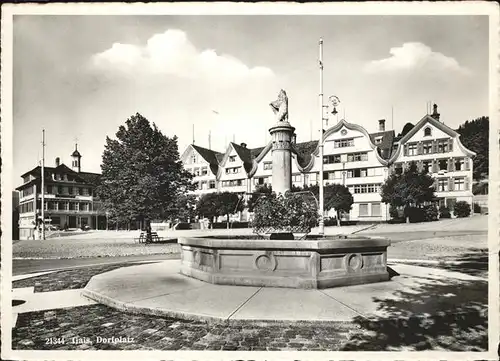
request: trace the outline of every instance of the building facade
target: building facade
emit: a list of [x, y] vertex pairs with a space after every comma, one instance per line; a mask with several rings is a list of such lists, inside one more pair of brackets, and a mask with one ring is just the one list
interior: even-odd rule
[[[100, 174], [81, 171], [81, 156], [76, 147], [71, 156], [72, 161], [71, 168], [62, 163], [56, 158], [54, 167], [44, 167], [44, 214], [46, 227], [51, 225], [55, 228], [63, 228], [74, 229], [88, 227], [95, 229], [106, 229], [106, 215], [101, 206], [95, 197], [95, 190], [100, 178]], [[41, 182], [41, 167], [38, 166], [22, 175], [23, 184], [15, 189], [19, 192], [19, 239], [34, 239], [39, 237], [39, 226], [37, 229], [37, 220], [41, 220], [42, 195]]]
[[[354, 198], [354, 203], [347, 218], [351, 220], [376, 222], [390, 219], [388, 205], [381, 202], [380, 188], [391, 172], [401, 172], [410, 162], [415, 161], [420, 169], [426, 169], [435, 179], [436, 195], [440, 203], [453, 208], [455, 201], [466, 201], [472, 205], [472, 159], [475, 154], [460, 143], [459, 134], [439, 120], [436, 105], [433, 114], [424, 116], [404, 137], [396, 138], [394, 130], [385, 130], [385, 120], [378, 120], [378, 132], [370, 133], [362, 126], [342, 120], [324, 132], [324, 155], [323, 159], [324, 185], [337, 183], [347, 186]], [[271, 143], [259, 148], [248, 148], [245, 143], [230, 143], [224, 153], [193, 145], [189, 145], [181, 157], [184, 167], [192, 172], [199, 188], [193, 193], [199, 196], [205, 193], [229, 191], [242, 194], [254, 192], [259, 186], [272, 183], [272, 168]], [[321, 164], [319, 157], [319, 142], [315, 141], [297, 143], [292, 140], [292, 185], [299, 187], [318, 184]], [[336, 211], [330, 210], [329, 215], [333, 216]]]

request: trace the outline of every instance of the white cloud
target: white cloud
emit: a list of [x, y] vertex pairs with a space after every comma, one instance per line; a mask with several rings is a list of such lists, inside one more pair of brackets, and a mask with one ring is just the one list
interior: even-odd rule
[[434, 51], [425, 44], [417, 42], [404, 43], [401, 47], [390, 48], [390, 52], [391, 56], [387, 58], [372, 61], [366, 64], [364, 68], [365, 72], [372, 73], [376, 73], [396, 71], [414, 71], [418, 70], [431, 71], [447, 71], [464, 74], [469, 74], [469, 70], [461, 66], [456, 59]]
[[199, 50], [190, 42], [185, 32], [175, 29], [170, 29], [163, 33], [153, 35], [144, 46], [116, 43], [103, 52], [93, 55], [91, 61], [93, 66], [101, 70], [107, 71], [136, 72], [142, 75], [160, 75], [164, 74], [173, 75], [184, 78], [203, 79], [211, 81], [215, 80], [219, 83], [231, 83], [251, 79], [265, 79], [275, 76], [271, 69], [264, 67], [256, 67], [250, 68], [241, 61], [229, 55], [219, 55], [214, 49]]

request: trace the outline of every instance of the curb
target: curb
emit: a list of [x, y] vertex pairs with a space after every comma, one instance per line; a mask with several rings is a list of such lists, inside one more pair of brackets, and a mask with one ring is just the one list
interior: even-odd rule
[[[455, 265], [468, 264], [472, 262], [468, 261], [455, 261], [433, 260], [429, 260], [407, 259], [389, 259], [388, 258], [387, 263], [415, 263], [424, 264], [445, 265]], [[489, 263], [487, 262], [474, 262], [476, 263], [487, 264]]]

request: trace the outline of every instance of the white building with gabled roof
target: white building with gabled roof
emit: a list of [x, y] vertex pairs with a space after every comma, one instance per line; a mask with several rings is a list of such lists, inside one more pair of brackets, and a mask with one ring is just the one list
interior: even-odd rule
[[[436, 195], [440, 202], [453, 208], [455, 201], [466, 201], [472, 205], [472, 193], [471, 189], [473, 166], [472, 159], [475, 153], [465, 148], [460, 141], [459, 134], [439, 120], [436, 105], [433, 114], [424, 116], [409, 132], [400, 138], [396, 138], [394, 130], [385, 130], [385, 120], [378, 120], [378, 131], [370, 133], [360, 125], [341, 120], [324, 132], [324, 185], [337, 183], [347, 186], [355, 201], [347, 218], [356, 221], [376, 222], [390, 219], [389, 206], [381, 202], [380, 188], [391, 172], [403, 170], [411, 161], [415, 161], [420, 169], [427, 169], [435, 179]], [[188, 146], [181, 159], [185, 167], [195, 175], [194, 180], [198, 185], [198, 189], [193, 193], [199, 195], [210, 192], [222, 192], [251, 193], [264, 184], [272, 185], [272, 145], [270, 141], [265, 147], [250, 148], [244, 143], [238, 144], [231, 142], [224, 153], [218, 152], [194, 145]], [[320, 165], [318, 140], [298, 143], [292, 139], [292, 184], [297, 187], [301, 187], [318, 184]], [[335, 215], [333, 209], [330, 214]]]
[[452, 209], [457, 201], [465, 201], [472, 205], [473, 158], [476, 154], [464, 146], [460, 141], [458, 133], [440, 121], [440, 115], [437, 111], [437, 107], [435, 104], [433, 114], [424, 116], [409, 132], [396, 142], [397, 147], [389, 160], [391, 171], [402, 172], [410, 162], [415, 162], [419, 170], [426, 170], [435, 178], [435, 193], [441, 205], [445, 205]]

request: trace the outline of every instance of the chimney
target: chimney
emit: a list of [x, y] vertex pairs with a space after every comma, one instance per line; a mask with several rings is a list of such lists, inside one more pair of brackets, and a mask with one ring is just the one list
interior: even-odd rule
[[60, 159], [61, 158], [57, 157], [55, 159], [55, 165], [57, 168], [60, 164]]
[[245, 143], [241, 143], [240, 146], [244, 148], [248, 147], [247, 146], [247, 144]]
[[433, 106], [433, 110], [432, 117], [437, 120], [439, 121], [440, 119], [440, 114], [438, 112], [438, 108], [437, 104], [434, 104]]
[[379, 131], [385, 131], [385, 119], [381, 119], [377, 122], [379, 122]]

